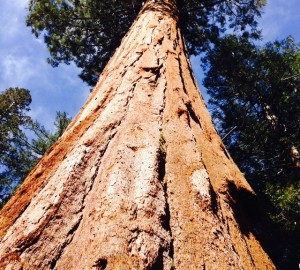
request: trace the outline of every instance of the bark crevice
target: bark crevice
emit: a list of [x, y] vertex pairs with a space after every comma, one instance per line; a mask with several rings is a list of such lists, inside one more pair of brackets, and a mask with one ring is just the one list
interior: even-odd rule
[[[170, 241], [169, 241], [167, 246], [168, 252], [168, 257], [169, 263], [172, 263], [174, 259], [174, 250], [172, 230], [171, 221], [170, 205], [169, 204], [168, 189], [167, 182], [165, 178], [166, 170], [166, 166], [167, 150], [166, 143], [165, 139], [161, 136], [160, 141], [160, 145], [158, 157], [158, 178], [161, 183], [165, 200], [165, 214], [162, 218], [162, 227], [169, 233], [170, 237]], [[164, 260], [163, 256], [164, 250], [160, 248], [159, 254], [157, 258], [155, 263], [151, 269], [155, 270], [164, 269]], [[169, 269], [173, 269], [172, 267]]]
[[104, 270], [106, 269], [108, 264], [108, 260], [105, 258], [100, 258], [95, 262], [94, 266], [96, 269], [97, 270]]
[[190, 104], [192, 103], [187, 103], [186, 105], [189, 115], [194, 122], [198, 125], [201, 130], [202, 128], [201, 123], [194, 110], [193, 109], [192, 105]]

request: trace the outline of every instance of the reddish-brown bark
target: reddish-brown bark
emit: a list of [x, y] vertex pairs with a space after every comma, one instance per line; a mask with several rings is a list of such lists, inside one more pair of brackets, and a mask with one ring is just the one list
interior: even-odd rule
[[173, 0], [156, 2], [148, 1], [101, 76], [98, 83], [86, 104], [58, 142], [50, 149], [2, 211], [0, 222], [0, 269], [276, 269], [253, 235], [241, 200], [253, 197], [254, 193], [228, 154], [212, 123], [195, 81], [177, 22], [177, 10]]

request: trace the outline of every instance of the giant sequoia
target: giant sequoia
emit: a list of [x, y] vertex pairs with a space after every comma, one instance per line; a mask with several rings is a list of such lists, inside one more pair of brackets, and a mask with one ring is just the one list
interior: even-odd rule
[[147, 1], [143, 6], [136, 20], [102, 73], [94, 90], [85, 105], [56, 144], [49, 150], [1, 212], [0, 235], [1, 242], [0, 255], [2, 269], [275, 269], [252, 232], [250, 219], [247, 212], [255, 195], [227, 152], [214, 128], [193, 76], [179, 25], [179, 11], [175, 0]]

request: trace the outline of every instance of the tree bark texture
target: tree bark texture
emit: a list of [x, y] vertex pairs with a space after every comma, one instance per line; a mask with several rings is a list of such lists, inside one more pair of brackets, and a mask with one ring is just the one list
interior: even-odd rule
[[239, 170], [231, 159], [213, 125], [194, 78], [180, 31], [175, 1], [165, 1], [147, 2], [104, 71], [85, 105], [60, 139], [46, 154], [1, 212], [0, 223], [0, 269], [201, 269], [274, 269], [273, 265], [252, 233], [249, 219], [244, 211], [244, 203], [255, 195]]

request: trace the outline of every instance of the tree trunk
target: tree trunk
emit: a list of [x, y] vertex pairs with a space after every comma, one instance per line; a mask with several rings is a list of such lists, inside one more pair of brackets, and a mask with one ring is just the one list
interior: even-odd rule
[[256, 196], [228, 154], [214, 128], [193, 76], [178, 24], [178, 12], [174, 0], [163, 1], [147, 1], [138, 17], [100, 77], [99, 81], [86, 104], [58, 142], [49, 150], [1, 212], [0, 233], [0, 269], [205, 269], [274, 269], [273, 265], [253, 235], [247, 214], [247, 201]]

